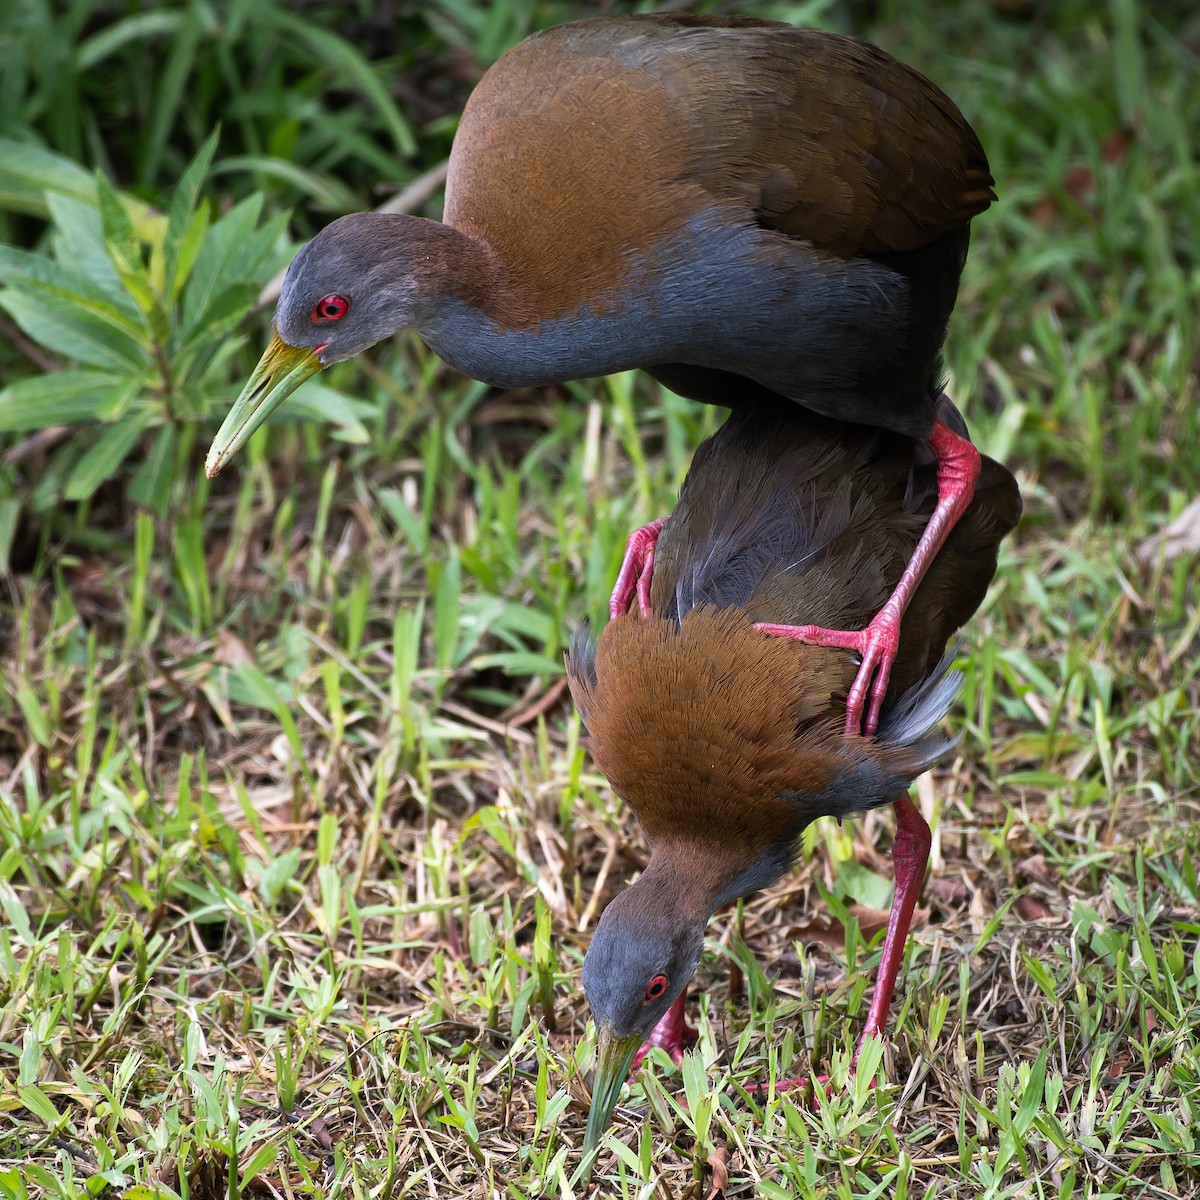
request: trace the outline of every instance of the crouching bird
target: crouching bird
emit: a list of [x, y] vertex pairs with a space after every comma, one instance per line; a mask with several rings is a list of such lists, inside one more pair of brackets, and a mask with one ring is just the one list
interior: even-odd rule
[[[938, 496], [937, 469], [926, 443], [828, 420], [779, 399], [759, 394], [745, 397], [719, 432], [698, 449], [675, 510], [661, 530], [645, 609], [614, 616], [596, 641], [585, 629], [573, 637], [567, 664], [570, 687], [586, 726], [591, 757], [640, 822], [653, 850], [647, 868], [604, 909], [585, 959], [582, 978], [597, 1028], [597, 1061], [586, 1149], [599, 1143], [635, 1054], [648, 1038], [679, 1057], [695, 1035], [683, 1017], [685, 988], [701, 957], [706, 923], [720, 905], [771, 884], [792, 867], [801, 831], [820, 815], [842, 817], [892, 803], [898, 820], [893, 853], [896, 889], [863, 1039], [882, 1033], [928, 856], [931, 834], [906, 790], [952, 743], [937, 729], [961, 682], [948, 666], [947, 641], [981, 603], [994, 572], [999, 542], [1018, 520], [1021, 504], [1015, 480], [1005, 468], [985, 457], [972, 501], [933, 561], [904, 615], [898, 652], [875, 736], [862, 736], [846, 709], [857, 666], [846, 650], [812, 645], [789, 636], [796, 626], [850, 624], [874, 612], [901, 575]], [[944, 400], [940, 417], [965, 434], [954, 407]]]
[[[534, 386], [642, 367], [682, 395], [716, 403], [746, 379], [822, 414], [928, 440], [939, 458], [938, 501], [893, 594], [855, 630], [810, 629], [809, 638], [860, 650], [861, 671], [848, 703], [869, 734], [877, 720], [904, 608], [934, 552], [968, 502], [979, 464], [970, 442], [936, 419], [938, 358], [967, 250], [970, 220], [995, 199], [987, 160], [976, 135], [950, 99], [927, 78], [877, 48], [853, 38], [756, 19], [674, 13], [598, 18], [535, 33], [489, 68], [466, 105], [450, 157], [443, 222], [381, 212], [353, 214], [334, 221], [298, 253], [286, 275], [275, 318], [275, 336], [211, 446], [205, 468], [211, 477], [304, 379], [403, 329], [413, 328], [445, 361], [470, 376], [504, 387]], [[658, 526], [636, 537], [620, 587], [640, 571]]]

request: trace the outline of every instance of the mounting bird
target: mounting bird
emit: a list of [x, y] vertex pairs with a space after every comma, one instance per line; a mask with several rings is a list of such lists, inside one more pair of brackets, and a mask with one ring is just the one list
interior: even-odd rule
[[[591, 757], [641, 824], [653, 850], [647, 868], [604, 909], [585, 959], [582, 978], [597, 1028], [597, 1066], [585, 1149], [597, 1146], [639, 1045], [659, 1044], [679, 1058], [696, 1033], [684, 1021], [685, 988], [702, 954], [705, 924], [720, 905], [771, 884], [792, 867], [801, 832], [817, 816], [846, 816], [892, 802], [898, 821], [893, 853], [896, 888], [870, 1010], [860, 1040], [882, 1033], [930, 847], [930, 831], [906, 790], [952, 743], [936, 730], [961, 682], [948, 668], [947, 641], [978, 607], [994, 573], [999, 542], [1015, 526], [1022, 506], [1015, 481], [1006, 469], [986, 457], [972, 501], [934, 560], [904, 616], [899, 648], [876, 736], [864, 737], [846, 706], [857, 668], [847, 652], [793, 639], [796, 625], [854, 623], [874, 613], [902, 573], [937, 497], [937, 473], [928, 443], [823, 418], [763, 392], [743, 397], [722, 429], [698, 450], [675, 510], [661, 530], [646, 608], [613, 617], [596, 641], [586, 629], [573, 637], [567, 663], [569, 685], [586, 726]], [[963, 437], [966, 427], [944, 397], [940, 416]]]
[[[641, 367], [682, 395], [718, 404], [746, 379], [821, 414], [927, 440], [938, 456], [938, 503], [895, 591], [859, 631], [807, 630], [810, 639], [857, 649], [863, 658], [849, 706], [873, 732], [905, 606], [942, 540], [969, 502], [980, 462], [970, 443], [936, 418], [941, 347], [967, 251], [970, 220], [995, 199], [987, 161], [976, 135], [950, 99], [924, 76], [868, 43], [844, 36], [745, 17], [656, 14], [579, 21], [536, 33], [488, 69], [467, 103], [451, 152], [443, 221], [364, 212], [337, 219], [301, 250], [288, 270], [275, 316], [275, 336], [210, 448], [205, 470], [211, 477], [304, 379], [403, 329], [413, 328], [445, 361], [470, 376], [504, 387], [541, 385]], [[623, 607], [653, 545], [658, 523], [633, 536], [614, 602]]]

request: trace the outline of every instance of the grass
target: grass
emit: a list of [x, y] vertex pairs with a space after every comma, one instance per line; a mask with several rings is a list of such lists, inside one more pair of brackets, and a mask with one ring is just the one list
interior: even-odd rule
[[[1197, 366], [1200, 88], [1196, 21], [1119, 0], [1006, 18], [971, 8], [924, 18], [885, 4], [868, 32], [942, 81], [980, 128], [1004, 199], [980, 221], [948, 350], [953, 389], [982, 445], [1018, 471], [1027, 509], [966, 644], [957, 758], [917, 786], [935, 828], [934, 857], [874, 1089], [845, 1075], [868, 993], [890, 881], [888, 816], [814, 828], [797, 873], [713, 921], [697, 987], [701, 1043], [678, 1070], [660, 1056], [627, 1093], [590, 1190], [576, 1181], [590, 1050], [578, 968], [600, 905], [645, 862], [645, 843], [586, 759], [562, 683], [560, 652], [575, 621], [600, 617], [627, 531], [669, 508], [693, 447], [720, 419], [629, 375], [545, 393], [492, 393], [441, 368], [419, 344], [402, 341], [331, 373], [329, 384], [362, 400], [367, 441], [332, 446], [324, 426], [276, 423], [213, 485], [201, 478], [202, 437], [184, 439], [168, 517], [134, 507], [114, 484], [81, 504], [23, 508], [0, 610], [0, 1146], [0, 1196], [691, 1197], [768, 1197], [1187, 1197], [1200, 1195], [1200, 670], [1196, 551], [1142, 561], [1136, 550], [1200, 492]], [[819, 1106], [744, 1086], [811, 1070], [833, 1075], [833, 1098]], [[191, 158], [160, 120], [128, 156], [131, 184], [162, 160]], [[504, 35], [466, 5], [429, 6], [478, 45]], [[37, 453], [5, 464], [4, 484], [20, 499], [37, 484]], [[13, 376], [34, 370], [18, 349], [4, 360]]]

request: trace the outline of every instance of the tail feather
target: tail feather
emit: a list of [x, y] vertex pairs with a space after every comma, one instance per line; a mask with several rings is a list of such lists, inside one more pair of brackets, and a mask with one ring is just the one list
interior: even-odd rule
[[961, 691], [965, 678], [961, 672], [948, 669], [958, 650], [957, 642], [947, 652], [929, 675], [906, 691], [883, 711], [876, 737], [881, 746], [904, 752], [904, 761], [912, 766], [914, 776], [930, 768], [957, 744], [959, 737], [948, 738], [938, 727]]

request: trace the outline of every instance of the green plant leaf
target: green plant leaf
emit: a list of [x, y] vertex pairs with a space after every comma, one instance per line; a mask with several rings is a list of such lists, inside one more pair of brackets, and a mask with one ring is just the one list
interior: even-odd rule
[[134, 446], [149, 421], [149, 412], [125, 421], [106, 427], [97, 440], [76, 464], [66, 482], [63, 495], [69, 500], [81, 500], [89, 498], [101, 484], [117, 472]]
[[124, 206], [121, 196], [99, 172], [96, 177], [97, 193], [105, 247], [123, 285], [142, 312], [148, 316], [155, 310], [158, 301], [142, 256], [140, 243], [136, 235], [132, 218]]
[[84, 276], [95, 289], [126, 316], [130, 329], [139, 329], [143, 324], [141, 315], [122, 283], [106, 251], [99, 213], [95, 205], [64, 195], [49, 192], [47, 201], [54, 228], [53, 242], [56, 265]]
[[138, 342], [72, 301], [54, 296], [22, 293], [10, 287], [0, 294], [0, 304], [30, 338], [47, 349], [66, 358], [91, 366], [142, 370], [148, 363], [147, 353]]
[[37, 294], [68, 301], [76, 308], [112, 326], [116, 331], [139, 340], [144, 331], [143, 321], [122, 287], [122, 300], [118, 300], [83, 274], [41, 255], [11, 247], [0, 246], [0, 281], [22, 296]]
[[17, 381], [0, 391], [0, 432], [20, 431], [96, 421], [99, 407], [121, 377], [105, 372], [86, 370], [66, 370]]
[[105, 59], [131, 42], [148, 40], [152, 38], [168, 38], [176, 36], [185, 13], [177, 11], [147, 11], [120, 19], [108, 25], [92, 36], [80, 42], [75, 57], [76, 68], [82, 72], [91, 70]]
[[87, 202], [95, 199], [95, 183], [90, 173], [68, 158], [36, 145], [0, 136], [0, 208], [46, 218], [48, 214], [46, 192], [57, 192]]
[[[139, 178], [143, 184], [148, 184], [158, 173], [163, 153], [182, 99], [187, 81], [195, 66], [197, 45], [203, 32], [202, 23], [209, 10], [199, 5], [188, 5], [186, 15], [172, 37], [166, 62], [157, 78], [149, 136], [144, 142], [145, 152], [140, 163]], [[215, 21], [215, 14], [208, 15]]]
[[370, 434], [360, 418], [375, 414], [375, 406], [367, 402], [354, 400], [313, 379], [306, 383], [289, 399], [287, 416], [293, 419], [314, 419], [334, 426], [333, 436], [339, 440], [353, 444], [364, 445], [370, 442]]
[[239, 155], [222, 159], [213, 166], [213, 175], [247, 171], [285, 182], [310, 197], [319, 206], [334, 212], [343, 213], [358, 209], [360, 204], [356, 195], [335, 179], [328, 178], [293, 162], [264, 155]]
[[373, 68], [354, 46], [331, 30], [308, 23], [280, 8], [270, 10], [270, 19], [279, 27], [307, 44], [313, 53], [331, 69], [340, 72], [372, 103], [387, 127], [399, 153], [406, 157], [416, 153], [417, 147], [413, 133]]
[[174, 476], [173, 472], [176, 437], [176, 427], [169, 424], [163, 426], [158, 432], [150, 452], [134, 474], [128, 489], [129, 499], [161, 515], [166, 513]]
[[[182, 330], [185, 336], [209, 320], [209, 307], [216, 297], [224, 298], [231, 289], [242, 284], [247, 269], [243, 256], [262, 207], [262, 194], [256, 193], [240, 203], [207, 230], [183, 295]], [[216, 315], [225, 316], [229, 309], [222, 309]], [[247, 302], [242, 311], [250, 306]]]
[[173, 299], [186, 281], [202, 244], [207, 226], [207, 208], [196, 209], [201, 187], [217, 145], [220, 132], [214, 130], [193, 159], [176, 186], [168, 214], [167, 226], [162, 248], [164, 263], [164, 276], [161, 288], [162, 294]]

